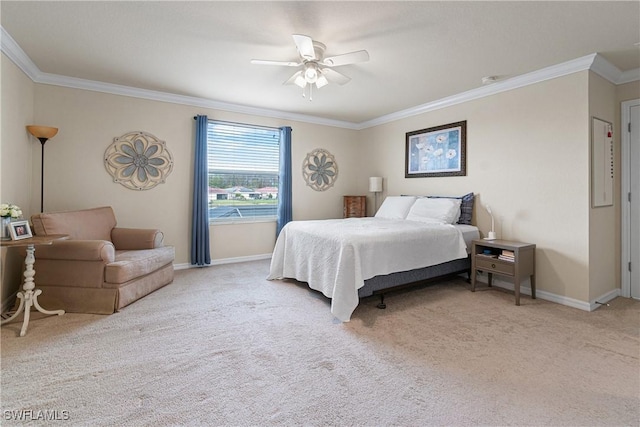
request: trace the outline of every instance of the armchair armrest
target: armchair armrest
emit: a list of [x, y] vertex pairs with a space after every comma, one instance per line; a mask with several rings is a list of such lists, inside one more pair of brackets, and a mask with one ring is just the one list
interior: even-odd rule
[[102, 261], [106, 263], [110, 263], [115, 261], [115, 250], [114, 246], [111, 242], [103, 240], [66, 240], [62, 241], [55, 241], [50, 245], [39, 245], [36, 250], [36, 259], [87, 261]]
[[121, 228], [116, 227], [112, 229], [111, 236], [114, 246], [119, 250], [131, 250], [152, 249], [164, 246], [163, 245], [163, 233], [156, 229]]

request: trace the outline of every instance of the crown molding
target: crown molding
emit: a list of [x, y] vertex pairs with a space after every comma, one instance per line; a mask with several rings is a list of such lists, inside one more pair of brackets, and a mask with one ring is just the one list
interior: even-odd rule
[[621, 73], [618, 79], [617, 85], [618, 84], [623, 84], [632, 82], [640, 80], [640, 68], [636, 68], [636, 69], [629, 70]]
[[33, 82], [37, 83], [98, 92], [164, 102], [239, 113], [265, 117], [309, 123], [354, 130], [358, 128], [356, 123], [329, 119], [313, 116], [270, 109], [266, 109], [216, 101], [204, 98], [179, 95], [164, 92], [149, 90], [114, 84], [41, 72], [40, 70], [2, 26], [0, 26], [1, 51], [24, 72]]
[[591, 70], [608, 80], [613, 84], [618, 85], [640, 80], [640, 68], [633, 69], [623, 72], [600, 55], [596, 54], [592, 65]]
[[633, 70], [623, 73], [599, 54], [591, 54], [586, 56], [508, 79], [494, 83], [435, 101], [393, 113], [359, 124], [359, 130], [383, 124], [424, 113], [444, 108], [507, 91], [586, 70], [592, 70], [614, 84], [620, 84], [621, 76], [628, 74], [629, 81], [640, 80], [640, 69]]
[[619, 69], [604, 58], [600, 55], [596, 54], [590, 69], [597, 74], [615, 84], [619, 84], [620, 76], [621, 78], [622, 73]]
[[640, 68], [623, 72], [597, 53], [535, 71], [434, 101], [389, 114], [367, 121], [358, 123], [329, 119], [302, 114], [222, 102], [209, 99], [168, 93], [47, 73], [42, 72], [1, 25], [0, 28], [0, 45], [2, 52], [36, 83], [52, 85], [138, 98], [258, 116], [316, 124], [354, 130], [361, 130], [485, 97], [585, 70], [591, 70], [616, 85], [640, 80]]
[[0, 47], [3, 53], [34, 82], [38, 79], [40, 72], [38, 68], [2, 26], [0, 26]]
[[302, 122], [349, 129], [356, 129], [356, 124], [349, 122], [329, 119], [313, 116], [276, 110], [266, 109], [216, 101], [208, 99], [137, 88], [126, 86], [46, 73], [40, 73], [37, 83], [73, 88], [150, 100], [198, 107], [272, 118]]

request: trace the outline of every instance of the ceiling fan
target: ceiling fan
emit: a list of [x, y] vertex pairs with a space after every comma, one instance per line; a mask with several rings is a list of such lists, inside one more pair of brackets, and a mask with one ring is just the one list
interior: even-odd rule
[[366, 50], [362, 50], [324, 58], [326, 46], [322, 43], [315, 41], [309, 36], [297, 34], [293, 34], [292, 36], [300, 57], [298, 62], [279, 61], [252, 59], [251, 64], [268, 65], [273, 65], [293, 67], [303, 67], [294, 73], [284, 84], [295, 84], [303, 89], [303, 97], [305, 97], [305, 89], [308, 85], [309, 91], [309, 100], [312, 100], [312, 92], [313, 84], [318, 89], [330, 83], [336, 83], [343, 86], [352, 79], [332, 68], [360, 62], [365, 62], [369, 60], [369, 55]]

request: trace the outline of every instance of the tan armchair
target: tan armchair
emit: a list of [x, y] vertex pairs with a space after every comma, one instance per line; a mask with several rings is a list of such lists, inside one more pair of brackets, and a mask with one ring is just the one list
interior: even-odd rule
[[117, 228], [114, 212], [110, 206], [84, 210], [36, 214], [31, 217], [34, 235], [69, 234], [70, 240], [55, 241], [51, 246], [37, 246], [35, 256], [36, 286], [44, 292], [39, 297], [39, 302], [44, 306], [64, 309], [68, 312], [110, 314], [117, 311], [140, 298], [172, 282], [174, 277], [173, 262], [176, 254], [173, 246], [163, 246], [163, 232], [153, 229]]

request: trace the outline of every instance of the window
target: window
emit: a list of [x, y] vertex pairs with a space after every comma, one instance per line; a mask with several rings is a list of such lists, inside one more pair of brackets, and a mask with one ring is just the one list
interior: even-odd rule
[[253, 220], [275, 220], [277, 216], [278, 183], [279, 173], [279, 143], [280, 129], [209, 120], [207, 132], [209, 200], [209, 221], [214, 222]]

